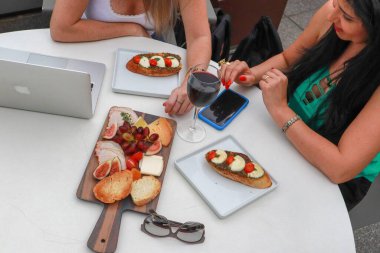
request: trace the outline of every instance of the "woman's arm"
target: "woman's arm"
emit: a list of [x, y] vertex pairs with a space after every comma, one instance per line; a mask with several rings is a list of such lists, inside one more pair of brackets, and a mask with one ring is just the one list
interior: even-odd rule
[[[251, 68], [244, 62], [240, 61], [236, 61], [227, 66], [228, 65], [222, 65], [222, 78], [225, 82], [230, 84], [234, 81], [242, 85], [249, 86], [257, 84], [268, 70], [275, 68], [284, 72], [288, 70], [302, 57], [304, 50], [310, 48], [315, 45], [331, 26], [331, 23], [327, 19], [328, 14], [334, 9], [330, 0], [315, 13], [308, 25], [303, 32], [292, 45], [291, 45], [281, 53], [272, 57], [261, 64], [258, 65]], [[242, 74], [245, 78], [239, 78]]]
[[[363, 170], [380, 151], [380, 111], [380, 87], [375, 92], [362, 110], [344, 132], [337, 146], [336, 145], [317, 133], [300, 120], [296, 121], [286, 132], [287, 137], [301, 154], [312, 164], [327, 176], [333, 183], [343, 183], [353, 178]], [[287, 104], [286, 96], [287, 78], [279, 70], [273, 69], [267, 74], [271, 77], [265, 80], [261, 80], [259, 84], [262, 90], [264, 102], [268, 110], [278, 127], [282, 128], [289, 119], [295, 116], [295, 112], [290, 109]]]
[[72, 42], [93, 41], [118, 37], [130, 35], [141, 36], [149, 36], [142, 26], [134, 23], [110, 23], [93, 20], [80, 19], [82, 16], [90, 0], [57, 0], [53, 12], [50, 24], [50, 30], [52, 39], [56, 41], [65, 42]]
[[[187, 64], [188, 68], [201, 63], [209, 63], [211, 56], [211, 38], [210, 27], [208, 21], [206, 1], [200, 0], [180, 0], [180, 9], [185, 29], [187, 49]], [[182, 114], [188, 112], [192, 107], [187, 95], [187, 76], [183, 81], [180, 87], [174, 90], [168, 100], [164, 103], [166, 112], [170, 114]], [[176, 102], [178, 99], [181, 103]]]

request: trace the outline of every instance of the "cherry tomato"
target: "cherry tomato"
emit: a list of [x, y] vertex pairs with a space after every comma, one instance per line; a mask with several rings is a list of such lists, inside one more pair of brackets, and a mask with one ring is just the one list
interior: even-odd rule
[[216, 151], [212, 150], [214, 151], [210, 151], [207, 156], [208, 160], [211, 160], [216, 157]]
[[244, 168], [244, 170], [247, 174], [252, 172], [253, 170], [254, 172], [255, 167], [253, 163], [247, 163]]
[[132, 177], [133, 181], [137, 180], [141, 178], [141, 173], [138, 169], [134, 168], [130, 171], [132, 172]]
[[226, 160], [226, 162], [228, 165], [232, 163], [234, 160], [234, 156], [229, 156]]
[[172, 62], [171, 59], [167, 58], [164, 59], [165, 65], [167, 67], [171, 67], [172, 66]]
[[136, 56], [133, 58], [133, 62], [137, 64], [139, 64], [139, 63], [141, 59], [141, 57], [140, 56]]
[[139, 152], [134, 153], [130, 158], [137, 162], [138, 162], [143, 158], [143, 154], [140, 150]]
[[131, 170], [133, 168], [137, 168], [138, 166], [137, 167], [137, 162], [131, 158], [128, 158], [126, 161], [126, 165], [128, 170]]
[[157, 66], [157, 60], [153, 59], [150, 59], [149, 62], [151, 66]]

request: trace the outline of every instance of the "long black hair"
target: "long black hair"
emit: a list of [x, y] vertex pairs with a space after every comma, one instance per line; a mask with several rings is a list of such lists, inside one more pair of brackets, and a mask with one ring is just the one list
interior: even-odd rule
[[[323, 119], [325, 123], [316, 131], [337, 145], [343, 133], [348, 126], [355, 118], [365, 105], [380, 83], [380, 0], [346, 0], [352, 7], [355, 13], [361, 20], [368, 34], [368, 39], [365, 46], [357, 55], [345, 62], [343, 71], [338, 74], [333, 81], [338, 85], [332, 91], [327, 94], [328, 108], [322, 115], [322, 110], [312, 119], [312, 123], [319, 119]], [[343, 53], [348, 46], [350, 42], [341, 40], [336, 34], [332, 26], [320, 41], [313, 47], [305, 51], [303, 56], [300, 60], [287, 75], [289, 80], [288, 95], [293, 93], [300, 84], [317, 70], [330, 65]]]

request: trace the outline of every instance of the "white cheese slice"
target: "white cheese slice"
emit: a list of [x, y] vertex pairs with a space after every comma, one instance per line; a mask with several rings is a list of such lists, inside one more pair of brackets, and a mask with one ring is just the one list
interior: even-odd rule
[[227, 156], [226, 152], [223, 150], [216, 150], [216, 157], [214, 157], [211, 161], [216, 164], [220, 164], [224, 162], [226, 160]]
[[259, 178], [263, 176], [264, 175], [264, 171], [258, 164], [254, 163], [254, 167], [255, 169], [251, 172], [247, 174], [249, 176], [247, 177], [255, 178]]
[[173, 67], [174, 68], [179, 66], [179, 62], [178, 59], [172, 56], [171, 56], [167, 57], [167, 58], [171, 59], [172, 63], [171, 67]]
[[143, 56], [144, 57], [141, 57], [139, 64], [140, 65], [145, 68], [149, 68], [150, 66], [149, 59], [147, 57]]
[[165, 68], [163, 67], [165, 67], [165, 63], [163, 57], [161, 56], [152, 56], [151, 59], [155, 59], [157, 62], [157, 67]]
[[141, 174], [157, 176], [160, 176], [163, 170], [163, 165], [164, 165], [162, 156], [154, 155], [150, 156], [146, 156], [144, 155], [139, 164]]
[[244, 169], [245, 165], [246, 164], [244, 159], [241, 156], [237, 155], [234, 157], [234, 161], [229, 165], [231, 170], [235, 172], [238, 172]]

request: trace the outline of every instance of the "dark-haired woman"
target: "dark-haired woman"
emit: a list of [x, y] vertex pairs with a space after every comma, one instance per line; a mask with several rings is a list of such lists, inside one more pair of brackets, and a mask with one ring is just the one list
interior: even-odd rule
[[222, 82], [227, 83], [234, 81], [239, 84], [247, 86], [258, 84], [262, 91], [264, 103], [273, 119], [300, 153], [333, 182], [339, 185], [349, 211], [364, 197], [372, 183], [380, 171], [380, 87], [380, 0], [330, 0], [315, 14], [307, 28], [291, 46], [282, 53], [253, 68], [249, 68], [245, 62], [236, 61], [222, 66]]

